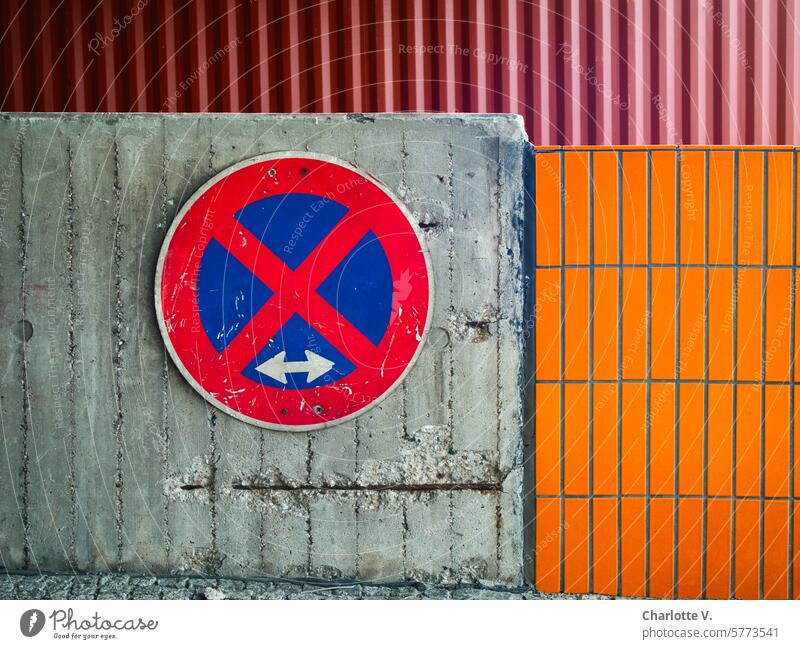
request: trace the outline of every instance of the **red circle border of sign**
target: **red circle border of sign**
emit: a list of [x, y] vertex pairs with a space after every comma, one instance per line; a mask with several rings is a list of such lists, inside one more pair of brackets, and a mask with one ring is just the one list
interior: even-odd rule
[[[183, 204], [172, 222], [163, 241], [157, 263], [154, 290], [156, 314], [160, 332], [171, 357], [181, 374], [200, 395], [213, 405], [230, 416], [261, 428], [290, 432], [323, 430], [354, 419], [379, 404], [393, 392], [406, 377], [416, 362], [426, 342], [432, 321], [434, 297], [434, 277], [424, 235], [406, 206], [383, 182], [343, 160], [329, 155], [304, 151], [281, 151], [252, 157], [231, 165], [208, 180]], [[400, 210], [416, 237], [426, 267], [428, 299], [425, 323], [414, 352], [403, 370], [383, 392], [361, 408], [336, 419], [308, 424], [283, 424], [256, 419], [234, 409], [222, 402], [199, 383], [186, 367], [174, 347], [165, 323], [161, 294], [161, 289], [165, 260], [174, 235], [191, 209], [208, 191], [221, 182], [228, 176], [252, 165], [288, 158], [300, 158], [330, 163], [344, 168], [376, 186]]]

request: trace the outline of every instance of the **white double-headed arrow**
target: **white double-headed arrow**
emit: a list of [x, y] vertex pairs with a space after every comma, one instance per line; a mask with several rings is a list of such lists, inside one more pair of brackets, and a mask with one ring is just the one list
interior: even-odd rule
[[335, 363], [309, 350], [305, 350], [306, 361], [285, 361], [285, 351], [280, 352], [255, 368], [259, 372], [283, 384], [287, 383], [286, 374], [293, 373], [307, 373], [306, 383], [310, 383], [330, 370]]

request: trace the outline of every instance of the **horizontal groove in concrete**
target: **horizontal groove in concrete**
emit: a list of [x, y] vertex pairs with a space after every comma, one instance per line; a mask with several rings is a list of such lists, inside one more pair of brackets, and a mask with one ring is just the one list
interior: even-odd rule
[[[259, 485], [233, 484], [232, 489], [239, 491], [299, 491], [322, 492], [360, 492], [383, 491], [410, 492], [439, 491], [502, 491], [502, 484], [494, 483], [465, 483], [461, 484], [443, 483], [423, 484], [368, 485], [343, 485], [325, 486], [303, 485], [296, 486], [288, 485]], [[199, 485], [185, 485], [181, 489], [190, 490], [206, 487]]]

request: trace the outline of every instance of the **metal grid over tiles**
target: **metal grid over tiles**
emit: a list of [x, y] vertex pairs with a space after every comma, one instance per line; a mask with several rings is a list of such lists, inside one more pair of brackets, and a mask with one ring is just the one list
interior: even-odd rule
[[797, 274], [797, 150], [790, 148], [620, 148], [540, 149], [533, 152], [535, 216], [535, 398], [533, 580], [538, 590], [553, 592], [591, 592], [630, 596], [698, 598], [783, 598], [800, 596], [798, 545], [800, 474], [796, 469], [798, 388], [796, 292]]

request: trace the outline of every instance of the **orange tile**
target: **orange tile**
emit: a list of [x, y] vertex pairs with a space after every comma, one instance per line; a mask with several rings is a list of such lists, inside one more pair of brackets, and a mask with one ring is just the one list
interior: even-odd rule
[[588, 481], [589, 447], [588, 420], [588, 385], [567, 384], [565, 388], [565, 440], [564, 457], [565, 493], [576, 495], [587, 494], [589, 489]]
[[618, 208], [617, 185], [617, 154], [613, 152], [599, 152], [594, 153], [594, 196], [595, 224], [594, 230], [595, 238], [595, 264], [613, 264], [618, 263]]
[[559, 461], [561, 456], [560, 437], [560, 386], [555, 384], [537, 384], [535, 393], [536, 403], [535, 434], [536, 445], [535, 454], [535, 468], [536, 492], [541, 494], [554, 495], [560, 493]]
[[705, 298], [704, 293], [704, 273], [702, 269], [693, 268], [681, 270], [680, 321], [680, 342], [679, 357], [680, 375], [681, 379], [702, 379], [704, 375]]
[[590, 188], [589, 183], [589, 170], [588, 153], [575, 152], [565, 156], [564, 168], [565, 216], [564, 232], [565, 264], [589, 264], [589, 211], [588, 200]]
[[561, 198], [561, 192], [559, 158], [558, 154], [540, 154], [535, 155], [536, 247], [536, 265], [557, 265], [561, 263], [560, 257], [561, 241], [561, 214], [560, 210]]
[[623, 409], [622, 422], [622, 480], [623, 494], [645, 494], [646, 458], [646, 389], [644, 384], [622, 384], [622, 405]]
[[800, 599], [800, 503], [794, 503], [793, 527], [794, 531], [793, 552], [793, 563], [792, 567], [793, 575], [793, 592], [791, 596], [794, 599]]
[[589, 342], [589, 331], [588, 327], [589, 311], [589, 271], [585, 270], [567, 269], [565, 273], [565, 319], [564, 323], [565, 343], [565, 377], [571, 380], [588, 378]]
[[708, 357], [709, 361], [709, 379], [714, 380], [731, 380], [733, 376], [733, 331], [734, 315], [733, 280], [734, 272], [730, 269], [711, 269], [709, 273]]
[[652, 358], [651, 377], [657, 379], [675, 378], [675, 344], [676, 302], [675, 298], [676, 286], [676, 270], [671, 268], [655, 268], [651, 272], [652, 299], [651, 303], [652, 319], [652, 329], [651, 350]]
[[[795, 350], [794, 380], [800, 379], [800, 317], [797, 316], [798, 300], [798, 291], [800, 288], [800, 271], [793, 272], [794, 282], [795, 303], [794, 310], [795, 338]], [[791, 325], [791, 317], [790, 319], [790, 327]]]
[[787, 562], [788, 550], [788, 537], [789, 503], [785, 501], [766, 501], [764, 508], [764, 576], [763, 580], [764, 598], [769, 599], [786, 599], [788, 595], [788, 566]]
[[772, 269], [767, 272], [766, 303], [767, 307], [765, 351], [766, 380], [771, 381], [786, 381], [790, 379], [791, 325], [791, 271], [785, 270]]
[[595, 385], [594, 400], [594, 493], [599, 494], [611, 495], [617, 492], [617, 471], [618, 457], [617, 453], [618, 429], [618, 386], [614, 384]]
[[559, 499], [537, 498], [535, 505], [535, 589], [545, 592], [560, 592], [560, 544], [561, 530], [560, 503]]
[[680, 390], [679, 470], [679, 494], [684, 495], [702, 495], [703, 455], [703, 445], [704, 393], [702, 384], [683, 384]]
[[709, 385], [708, 421], [708, 492], [710, 496], [726, 496], [732, 493], [731, 475], [732, 457], [732, 421], [733, 385]]
[[660, 151], [651, 153], [651, 263], [676, 264], [676, 180], [675, 176], [676, 166], [676, 153], [672, 151]]
[[657, 495], [669, 495], [674, 493], [675, 461], [675, 451], [674, 447], [675, 431], [674, 405], [675, 401], [675, 386], [671, 384], [654, 384], [651, 389], [651, 427], [650, 431], [651, 443], [651, 493]]
[[646, 175], [647, 155], [643, 152], [625, 152], [623, 157], [622, 199], [623, 223], [623, 263], [647, 264], [647, 182]]
[[680, 182], [681, 238], [681, 263], [692, 264], [703, 264], [705, 257], [705, 216], [704, 212], [705, 178], [705, 153], [696, 151], [684, 151], [681, 155]]
[[613, 499], [595, 499], [594, 504], [594, 528], [593, 561], [594, 592], [602, 594], [617, 595], [617, 501]]
[[565, 512], [564, 535], [565, 540], [564, 575], [564, 586], [565, 592], [574, 593], [584, 593], [588, 591], [589, 576], [588, 563], [588, 501], [583, 499], [576, 500], [568, 499], [565, 503]]
[[647, 274], [645, 269], [624, 269], [623, 274], [622, 298], [623, 302], [622, 343], [622, 373], [624, 379], [642, 379], [646, 378], [647, 346]]
[[763, 153], [754, 151], [744, 151], [739, 153], [738, 228], [738, 259], [740, 264], [762, 264], [763, 227]]
[[762, 275], [760, 270], [739, 270], [738, 292], [737, 327], [738, 342], [737, 347], [737, 379], [742, 380], [759, 380], [761, 376], [761, 349]]
[[560, 378], [560, 351], [561, 313], [560, 309], [561, 291], [560, 272], [556, 270], [538, 270], [536, 278], [536, 292], [537, 296], [536, 313], [536, 375], [537, 379], [551, 380]]
[[733, 247], [733, 197], [734, 193], [733, 172], [733, 162], [734, 156], [733, 152], [714, 151], [710, 153], [709, 164], [708, 200], [709, 204], [709, 264], [731, 264]]
[[788, 265], [792, 263], [792, 151], [768, 153], [768, 263], [774, 265]]
[[641, 597], [645, 596], [645, 504], [643, 498], [623, 498], [622, 503], [622, 536], [621, 540], [622, 556], [621, 574], [622, 586], [622, 594], [626, 596]]
[[789, 443], [791, 432], [789, 425], [790, 420], [789, 401], [790, 387], [768, 385], [765, 389], [765, 441], [764, 458], [765, 496], [770, 497], [789, 497]]
[[794, 387], [794, 420], [793, 425], [794, 445], [794, 496], [800, 496], [800, 388]]
[[[800, 306], [797, 300], [800, 289], [800, 271], [795, 271], [792, 275], [794, 282], [794, 293], [795, 297], [794, 304], [794, 364], [794, 381], [800, 379], [800, 354], [800, 317], [797, 316], [797, 307]], [[791, 327], [791, 317], [788, 325]]]
[[679, 500], [678, 523], [678, 544], [679, 548], [678, 559], [678, 598], [699, 598], [702, 594], [702, 501], [698, 499]]
[[[797, 164], [797, 176], [793, 180], [800, 188], [800, 164]], [[796, 258], [800, 260], [800, 236], [798, 236], [797, 241]], [[800, 209], [796, 209], [796, 215], [799, 222], [800, 220]], [[797, 225], [797, 232], [800, 233], [800, 221]]]
[[[565, 490], [576, 497], [588, 492], [589, 416], [593, 427], [594, 494], [616, 495], [618, 450], [622, 456], [621, 478], [623, 494], [644, 494], [646, 487], [646, 430], [650, 430], [650, 489], [655, 496], [673, 495], [675, 439], [675, 385], [652, 383], [648, 405], [644, 383], [593, 386], [593, 411], [589, 413], [588, 385], [565, 385], [565, 448], [560, 444], [560, 386], [537, 385], [536, 452], [536, 586], [543, 590], [558, 591], [561, 532], [565, 535], [564, 586], [568, 592], [586, 592], [591, 559], [594, 592], [638, 596], [645, 595], [645, 550], [649, 547], [649, 593], [657, 598], [673, 596], [674, 506], [671, 497], [650, 500], [649, 544], [645, 543], [645, 503], [643, 497], [624, 497], [620, 510], [622, 563], [617, 565], [617, 500], [611, 497], [593, 500], [593, 556], [589, 558], [589, 505], [586, 498], [564, 500], [565, 528], [561, 530], [561, 502], [544, 496], [559, 494], [559, 459], [564, 455]], [[647, 303], [647, 270], [626, 268], [622, 273], [623, 315], [621, 332], [618, 320], [618, 269], [594, 269], [594, 295], [589, 295], [589, 270], [565, 272], [565, 368], [560, 367], [560, 271], [537, 271], [537, 379], [559, 379], [562, 373], [573, 380], [618, 378], [618, 349], [622, 349], [622, 376], [628, 381], [643, 381], [647, 375], [648, 305], [651, 311], [651, 372], [654, 379], [672, 379], [677, 359], [682, 379], [704, 378], [704, 338], [708, 327], [708, 377], [715, 381], [732, 380], [735, 361], [739, 381], [759, 381], [762, 373], [762, 343], [767, 381], [783, 381], [790, 377], [792, 271], [772, 268], [766, 274], [766, 332], [762, 340], [762, 270], [745, 269], [715, 268], [708, 269], [708, 323], [705, 319], [704, 270], [683, 268], [680, 272], [680, 339], [675, 359], [675, 269], [651, 269], [651, 304]], [[765, 387], [764, 457], [761, 452], [761, 386], [708, 385], [708, 482], [706, 576], [708, 598], [730, 597], [732, 510], [736, 512], [735, 592], [737, 597], [758, 597], [760, 503], [756, 500], [714, 500], [714, 496], [759, 496], [763, 474], [767, 497], [789, 496], [790, 438], [794, 434], [795, 458], [794, 494], [800, 494], [800, 433], [790, 425], [790, 387]], [[792, 261], [792, 154], [773, 153], [768, 158], [767, 229], [764, 233], [763, 154], [755, 150], [739, 152], [739, 189], [733, 187], [733, 153], [713, 150], [708, 157], [708, 252], [710, 264], [731, 264], [733, 255], [734, 191], [738, 205], [738, 264], [761, 264], [765, 235], [768, 263], [788, 266]], [[627, 152], [623, 154], [622, 225], [625, 263], [646, 264], [649, 233], [654, 264], [676, 262], [676, 188], [680, 193], [680, 263], [702, 264], [705, 256], [705, 153], [684, 150], [676, 179], [674, 151], [652, 153], [652, 218], [648, 234], [646, 153]], [[594, 253], [596, 264], [614, 264], [618, 261], [617, 154], [594, 152], [593, 187], [589, 187], [588, 154], [565, 154], [565, 262], [589, 263], [589, 191], [594, 197]], [[699, 497], [703, 491], [704, 386], [684, 383], [680, 386], [679, 491]], [[788, 528], [800, 539], [800, 504], [790, 522], [788, 502], [768, 500], [764, 506], [764, 596], [777, 599], [788, 595]], [[537, 155], [537, 264], [561, 263], [559, 155]], [[678, 520], [678, 595], [684, 598], [701, 596], [703, 504], [699, 498], [681, 499]], [[594, 304], [594, 368], [588, 366], [589, 305]], [[800, 541], [792, 549], [795, 555], [793, 596], [800, 597]], [[734, 393], [736, 403], [735, 486], [732, 481]], [[800, 318], [795, 318], [795, 355], [800, 358]], [[800, 418], [800, 389], [795, 390], [795, 417]], [[621, 388], [622, 414], [616, 408]], [[617, 447], [621, 416], [621, 450]]]
[[674, 509], [672, 500], [660, 499], [653, 499], [650, 506], [650, 541], [649, 545], [650, 559], [650, 588], [649, 593], [650, 597], [671, 598], [673, 594], [674, 523]]
[[760, 430], [761, 426], [760, 403], [760, 387], [753, 385], [738, 385], [737, 390], [736, 456], [736, 496], [758, 496], [760, 492]]
[[755, 501], [737, 501], [735, 505], [736, 511], [735, 530], [735, 599], [757, 599], [759, 594], [759, 503]]
[[612, 380], [617, 378], [618, 366], [617, 350], [618, 332], [618, 280], [619, 272], [614, 269], [596, 269], [595, 274], [595, 296], [594, 301], [595, 309], [593, 321], [594, 327], [594, 378], [602, 380]]
[[706, 594], [709, 599], [728, 599], [730, 595], [730, 544], [732, 512], [732, 500], [709, 500], [708, 505], [707, 543]]

